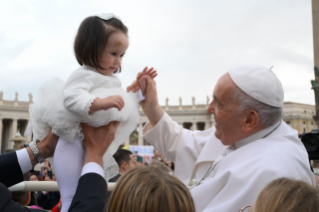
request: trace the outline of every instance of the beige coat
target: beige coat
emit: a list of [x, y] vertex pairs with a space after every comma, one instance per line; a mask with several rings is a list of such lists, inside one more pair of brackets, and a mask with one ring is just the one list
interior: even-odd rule
[[[299, 139], [295, 130], [291, 128], [283, 122], [273, 125], [237, 142], [231, 146], [224, 146], [214, 135], [215, 127], [204, 131], [191, 131], [184, 129], [170, 118], [165, 112], [158, 124], [152, 128], [148, 123], [144, 129], [144, 138], [156, 148], [167, 159], [175, 162], [175, 170], [174, 175], [180, 179], [184, 184], [188, 185], [192, 179], [202, 183], [190, 190], [195, 204], [196, 211], [215, 212], [237, 212], [240, 207], [253, 204], [259, 193], [267, 184], [273, 180], [281, 177], [285, 177], [302, 180], [310, 184], [315, 186], [315, 178], [309, 167], [309, 163], [307, 153], [303, 145]], [[200, 181], [213, 163], [218, 163], [211, 173], [202, 181]]]

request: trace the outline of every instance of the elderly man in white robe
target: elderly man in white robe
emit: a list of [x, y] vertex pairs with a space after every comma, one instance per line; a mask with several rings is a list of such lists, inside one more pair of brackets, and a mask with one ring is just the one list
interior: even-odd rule
[[206, 112], [213, 114], [215, 118], [215, 126], [205, 131], [192, 131], [185, 129], [171, 119], [158, 103], [156, 86], [155, 81], [145, 76], [140, 79], [142, 86], [146, 86], [146, 99], [142, 104], [143, 111], [149, 120], [143, 130], [144, 138], [156, 148], [168, 160], [175, 162], [175, 170], [174, 175], [190, 188], [197, 212], [234, 212], [246, 205], [253, 204], [259, 193], [268, 183], [275, 179], [282, 177], [301, 180], [315, 186], [315, 178], [310, 169], [307, 152], [298, 137], [298, 132], [282, 121], [282, 116], [284, 92], [280, 81], [270, 69], [258, 66], [248, 65], [231, 70], [219, 79], [213, 92], [213, 99]]

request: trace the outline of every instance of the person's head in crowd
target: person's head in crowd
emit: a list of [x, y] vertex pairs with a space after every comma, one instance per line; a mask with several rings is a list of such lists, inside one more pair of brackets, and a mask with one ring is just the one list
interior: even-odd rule
[[253, 65], [247, 65], [232, 70], [220, 77], [213, 91], [213, 100], [207, 108], [207, 112], [213, 114], [215, 119], [216, 125], [215, 136], [225, 145], [231, 145], [238, 141], [251, 135], [267, 127], [277, 124], [279, 124], [282, 119], [283, 104], [284, 92], [281, 83], [274, 73], [269, 68]]
[[133, 158], [132, 162], [136, 167], [137, 161], [137, 154], [136, 156], [133, 152], [132, 155], [132, 160]]
[[31, 173], [30, 176], [29, 181], [42, 181], [39, 175], [35, 173]]
[[173, 172], [174, 171], [175, 165], [174, 163], [170, 161], [165, 159], [163, 155], [161, 154], [154, 148], [153, 152], [154, 156], [153, 157], [153, 161], [160, 161], [170, 168]]
[[172, 171], [168, 166], [161, 162], [156, 160], [154, 160], [150, 163], [150, 167], [156, 167], [164, 171], [169, 173], [170, 172]]
[[175, 168], [175, 164], [173, 162], [169, 161], [166, 162], [168, 163], [166, 163], [169, 168], [170, 168], [173, 172]]
[[146, 163], [142, 163], [137, 161], [135, 164], [135, 167], [141, 167], [149, 165]]
[[254, 204], [250, 209], [249, 212], [313, 212], [319, 210], [319, 191], [315, 188], [303, 181], [298, 180], [294, 180], [286, 178], [280, 178], [271, 182], [261, 191], [256, 200]]
[[137, 152], [133, 152], [133, 156], [134, 162], [133, 160], [135, 167], [142, 167], [146, 165], [148, 165], [148, 164], [142, 161], [143, 162], [138, 161], [139, 154], [138, 156]]
[[42, 177], [43, 181], [47, 175], [47, 170], [43, 170], [44, 171], [41, 171]]
[[47, 174], [44, 178], [44, 181], [52, 181], [52, 180]]
[[133, 211], [144, 212], [195, 212], [193, 200], [187, 188], [180, 180], [159, 168], [155, 166], [148, 166], [146, 167], [138, 167], [129, 171], [119, 179], [108, 203], [108, 212], [114, 211], [119, 212], [129, 212]]
[[118, 150], [113, 156], [119, 167], [119, 173], [124, 174], [128, 171], [134, 168], [135, 167], [134, 162], [133, 156], [131, 151], [123, 149], [118, 149]]
[[132, 156], [134, 160], [134, 164], [136, 164], [137, 160], [137, 155], [133, 154], [132, 155]]
[[[14, 191], [16, 192], [11, 192], [12, 194], [12, 200], [20, 204], [21, 205], [28, 205], [30, 201], [30, 192], [22, 191]], [[25, 173], [23, 176], [24, 180], [25, 181], [29, 181], [29, 173]]]
[[29, 192], [21, 191], [14, 191], [16, 192], [11, 192], [12, 194], [12, 200], [20, 204], [21, 205], [28, 205], [30, 201], [30, 196], [28, 196], [29, 194]]

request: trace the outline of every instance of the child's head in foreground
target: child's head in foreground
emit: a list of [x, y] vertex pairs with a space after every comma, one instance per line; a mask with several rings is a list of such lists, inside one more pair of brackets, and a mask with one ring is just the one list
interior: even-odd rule
[[266, 186], [260, 193], [255, 203], [249, 212], [309, 212], [319, 211], [319, 191], [314, 187], [303, 181], [298, 180], [294, 180], [286, 178], [280, 178], [273, 181]]
[[81, 66], [85, 65], [93, 68], [103, 75], [109, 76], [113, 74], [121, 71], [121, 65], [122, 59], [127, 49], [129, 44], [128, 37], [128, 31], [127, 27], [123, 24], [121, 20], [112, 14], [110, 13], [95, 16], [91, 16], [84, 19], [79, 28], [75, 39], [74, 46], [75, 55], [78, 62]]
[[144, 212], [195, 212], [193, 201], [191, 196], [186, 186], [178, 179], [161, 168], [154, 166], [147, 167], [138, 167], [131, 170], [122, 176], [119, 180], [112, 194], [108, 204], [108, 211], [127, 212], [135, 211]]

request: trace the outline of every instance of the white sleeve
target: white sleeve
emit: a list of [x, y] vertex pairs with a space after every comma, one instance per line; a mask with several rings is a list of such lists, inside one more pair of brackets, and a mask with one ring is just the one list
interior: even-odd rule
[[18, 150], [16, 151], [18, 162], [20, 166], [21, 170], [23, 174], [26, 173], [32, 169], [32, 164], [28, 153], [26, 148], [22, 148], [24, 149]]
[[140, 88], [136, 93], [136, 96], [139, 103], [143, 101], [144, 99], [145, 101], [145, 97], [142, 92]]
[[199, 155], [206, 143], [209, 137], [213, 132], [212, 128], [208, 130], [202, 131], [192, 131], [185, 129], [180, 125], [176, 122], [172, 120], [170, 116], [165, 112], [164, 112], [163, 116], [155, 126], [151, 126], [148, 122], [144, 127], [143, 134], [143, 138], [148, 142], [153, 145], [155, 149], [163, 155], [166, 159], [171, 161], [175, 163], [175, 168], [174, 175], [178, 177], [185, 185], [189, 183], [193, 168], [196, 162]]
[[104, 171], [102, 167], [96, 163], [94, 162], [90, 162], [86, 164], [85, 164], [83, 168], [82, 167], [82, 171], [81, 176], [82, 176], [88, 173], [95, 173], [101, 175], [104, 179]]
[[70, 111], [76, 114], [85, 120], [90, 118], [89, 113], [90, 108], [92, 103], [96, 97], [88, 92], [93, 88], [96, 87], [98, 83], [96, 81], [98, 74], [92, 71], [86, 70], [81, 70], [81, 69], [73, 72], [67, 81], [63, 94], [64, 98], [64, 106]]
[[171, 161], [175, 162], [177, 146], [180, 140], [181, 135], [183, 132], [183, 128], [178, 124], [172, 120], [166, 112], [165, 111], [160, 121], [154, 126], [150, 126], [152, 125], [148, 122], [144, 127], [143, 132], [143, 138], [148, 142], [153, 145], [155, 149], [161, 153], [164, 157], [165, 158]]
[[212, 128], [202, 131], [192, 131], [184, 128], [175, 121], [165, 112], [161, 118], [155, 126], [152, 126], [150, 122], [145, 125], [143, 131], [143, 138], [148, 142], [154, 146], [156, 150], [157, 150], [167, 159], [174, 162], [175, 160], [177, 150], [181, 147], [189, 150], [183, 150], [186, 152], [190, 152], [197, 151], [194, 154], [194, 160], [199, 155], [211, 134], [214, 133], [214, 129]]

